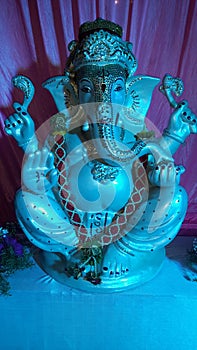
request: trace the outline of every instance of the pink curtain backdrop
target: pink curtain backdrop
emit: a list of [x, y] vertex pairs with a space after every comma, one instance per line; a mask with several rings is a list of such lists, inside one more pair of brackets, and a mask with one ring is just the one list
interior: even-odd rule
[[[67, 46], [70, 41], [77, 38], [79, 26], [84, 22], [94, 20], [98, 17], [114, 21], [123, 27], [123, 39], [133, 42], [133, 51], [138, 61], [138, 67], [137, 74], [145, 74], [162, 78], [166, 73], [183, 78], [185, 91], [181, 99], [187, 99], [192, 110], [197, 114], [197, 1], [192, 0], [55, 0], [0, 0], [0, 105], [1, 109], [0, 118], [0, 225], [7, 221], [15, 220], [14, 207], [14, 198], [16, 190], [20, 187], [20, 176], [23, 153], [17, 146], [14, 140], [6, 135], [4, 131], [4, 119], [13, 113], [12, 105], [14, 101], [23, 101], [23, 95], [12, 86], [11, 81], [12, 77], [18, 74], [24, 74], [32, 80], [36, 89], [35, 97], [29, 108], [30, 113], [38, 127], [56, 111], [54, 103], [48, 92], [41, 87], [41, 83], [51, 76], [63, 74], [65, 63], [68, 56]], [[181, 180], [182, 185], [186, 188], [189, 198], [189, 206], [187, 215], [182, 227], [186, 229], [195, 229], [197, 224], [197, 136], [193, 135], [188, 138], [185, 144], [176, 154], [176, 163], [185, 165], [186, 171]], [[148, 116], [161, 132], [166, 126], [171, 110], [165, 97], [157, 90], [154, 94]]]

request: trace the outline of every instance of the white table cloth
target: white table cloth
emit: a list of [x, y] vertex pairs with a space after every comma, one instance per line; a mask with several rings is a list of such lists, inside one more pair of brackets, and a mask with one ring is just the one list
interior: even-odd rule
[[137, 288], [114, 294], [89, 294], [68, 288], [54, 281], [48, 276], [36, 265], [24, 271], [19, 271], [10, 279], [12, 297], [0, 297], [0, 343], [0, 349], [5, 350], [90, 350], [168, 350], [192, 350], [197, 349], [197, 282], [191, 282], [184, 277], [184, 273], [189, 273], [184, 268], [188, 249], [192, 247], [192, 237], [177, 237], [167, 248], [167, 256], [159, 273], [153, 280]]

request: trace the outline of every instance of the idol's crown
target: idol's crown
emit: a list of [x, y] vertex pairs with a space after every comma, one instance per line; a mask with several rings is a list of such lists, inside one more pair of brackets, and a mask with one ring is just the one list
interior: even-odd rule
[[112, 22], [99, 18], [92, 22], [86, 22], [81, 25], [79, 32], [79, 41], [73, 40], [68, 46], [70, 53], [66, 66], [66, 72], [73, 73], [86, 66], [95, 66], [116, 65], [120, 66], [127, 71], [127, 76], [133, 75], [137, 68], [137, 62], [132, 52], [132, 43], [122, 40], [122, 28], [118, 25]]
[[101, 29], [110, 33], [116, 35], [121, 38], [122, 36], [122, 27], [110, 21], [102, 19], [103, 18], [97, 18], [95, 21], [91, 22], [89, 21], [84, 23], [80, 26], [79, 33], [79, 41], [81, 41], [85, 36], [95, 32], [101, 30]]

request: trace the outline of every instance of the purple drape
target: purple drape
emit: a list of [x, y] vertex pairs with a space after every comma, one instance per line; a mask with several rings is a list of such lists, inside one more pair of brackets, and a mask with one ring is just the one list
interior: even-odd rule
[[[70, 41], [77, 38], [79, 25], [86, 21], [93, 20], [99, 17], [114, 21], [122, 26], [124, 31], [123, 39], [133, 42], [133, 51], [138, 61], [138, 68], [137, 73], [150, 75], [162, 78], [167, 72], [175, 76], [179, 76], [184, 80], [185, 92], [181, 98], [187, 99], [192, 110], [197, 114], [197, 86], [196, 82], [197, 74], [197, 1], [191, 0], [85, 0], [0, 0], [0, 7], [0, 99], [1, 112], [0, 117], [0, 149], [1, 153], [0, 166], [0, 224], [15, 219], [14, 210], [14, 196], [16, 191], [20, 186], [20, 172], [23, 153], [16, 145], [15, 141], [4, 133], [4, 119], [13, 112], [12, 103], [17, 100], [22, 101], [23, 96], [11, 86], [11, 78], [19, 73], [27, 76], [33, 81], [36, 88], [36, 94], [29, 110], [37, 126], [56, 112], [54, 104], [48, 93], [41, 87], [41, 83], [51, 76], [63, 74], [64, 67], [68, 52], [67, 46]], [[196, 160], [197, 136], [190, 136], [183, 147], [176, 153], [176, 163], [185, 165], [186, 171], [181, 180], [182, 185], [186, 188], [189, 198], [189, 208], [183, 227], [189, 229], [197, 227], [197, 164]], [[166, 126], [171, 110], [165, 98], [159, 91], [155, 91], [148, 117], [157, 126], [160, 131]]]

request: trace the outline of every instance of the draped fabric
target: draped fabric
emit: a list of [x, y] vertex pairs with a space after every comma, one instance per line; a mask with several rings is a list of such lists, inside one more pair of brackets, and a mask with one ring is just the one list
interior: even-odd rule
[[[86, 21], [91, 21], [99, 17], [118, 23], [123, 29], [123, 39], [133, 43], [133, 52], [138, 61], [138, 67], [137, 74], [143, 74], [155, 76], [162, 79], [166, 73], [181, 77], [184, 82], [185, 88], [184, 94], [178, 100], [187, 99], [192, 110], [197, 114], [197, 61], [197, 1], [191, 0], [69, 0], [0, 0], [0, 7], [0, 146], [0, 224], [8, 221], [15, 220], [14, 207], [14, 198], [16, 190], [20, 187], [21, 166], [23, 153], [17, 146], [15, 141], [4, 133], [4, 121], [13, 111], [12, 105], [14, 101], [23, 101], [23, 94], [12, 86], [11, 81], [12, 77], [18, 74], [27, 75], [33, 82], [37, 92], [28, 110], [38, 128], [46, 120], [56, 112], [54, 103], [48, 92], [42, 88], [41, 83], [51, 76], [63, 74], [65, 63], [69, 53], [67, 46], [71, 40], [77, 39], [79, 26]], [[176, 163], [185, 165], [186, 171], [182, 176], [181, 183], [188, 191], [189, 204], [188, 211], [183, 227], [188, 228], [195, 228], [197, 224], [197, 163], [196, 158], [197, 136], [191, 135], [175, 155]], [[147, 116], [151, 121], [161, 132], [167, 125], [168, 119], [172, 110], [164, 96], [157, 89], [153, 96], [152, 103]]]

